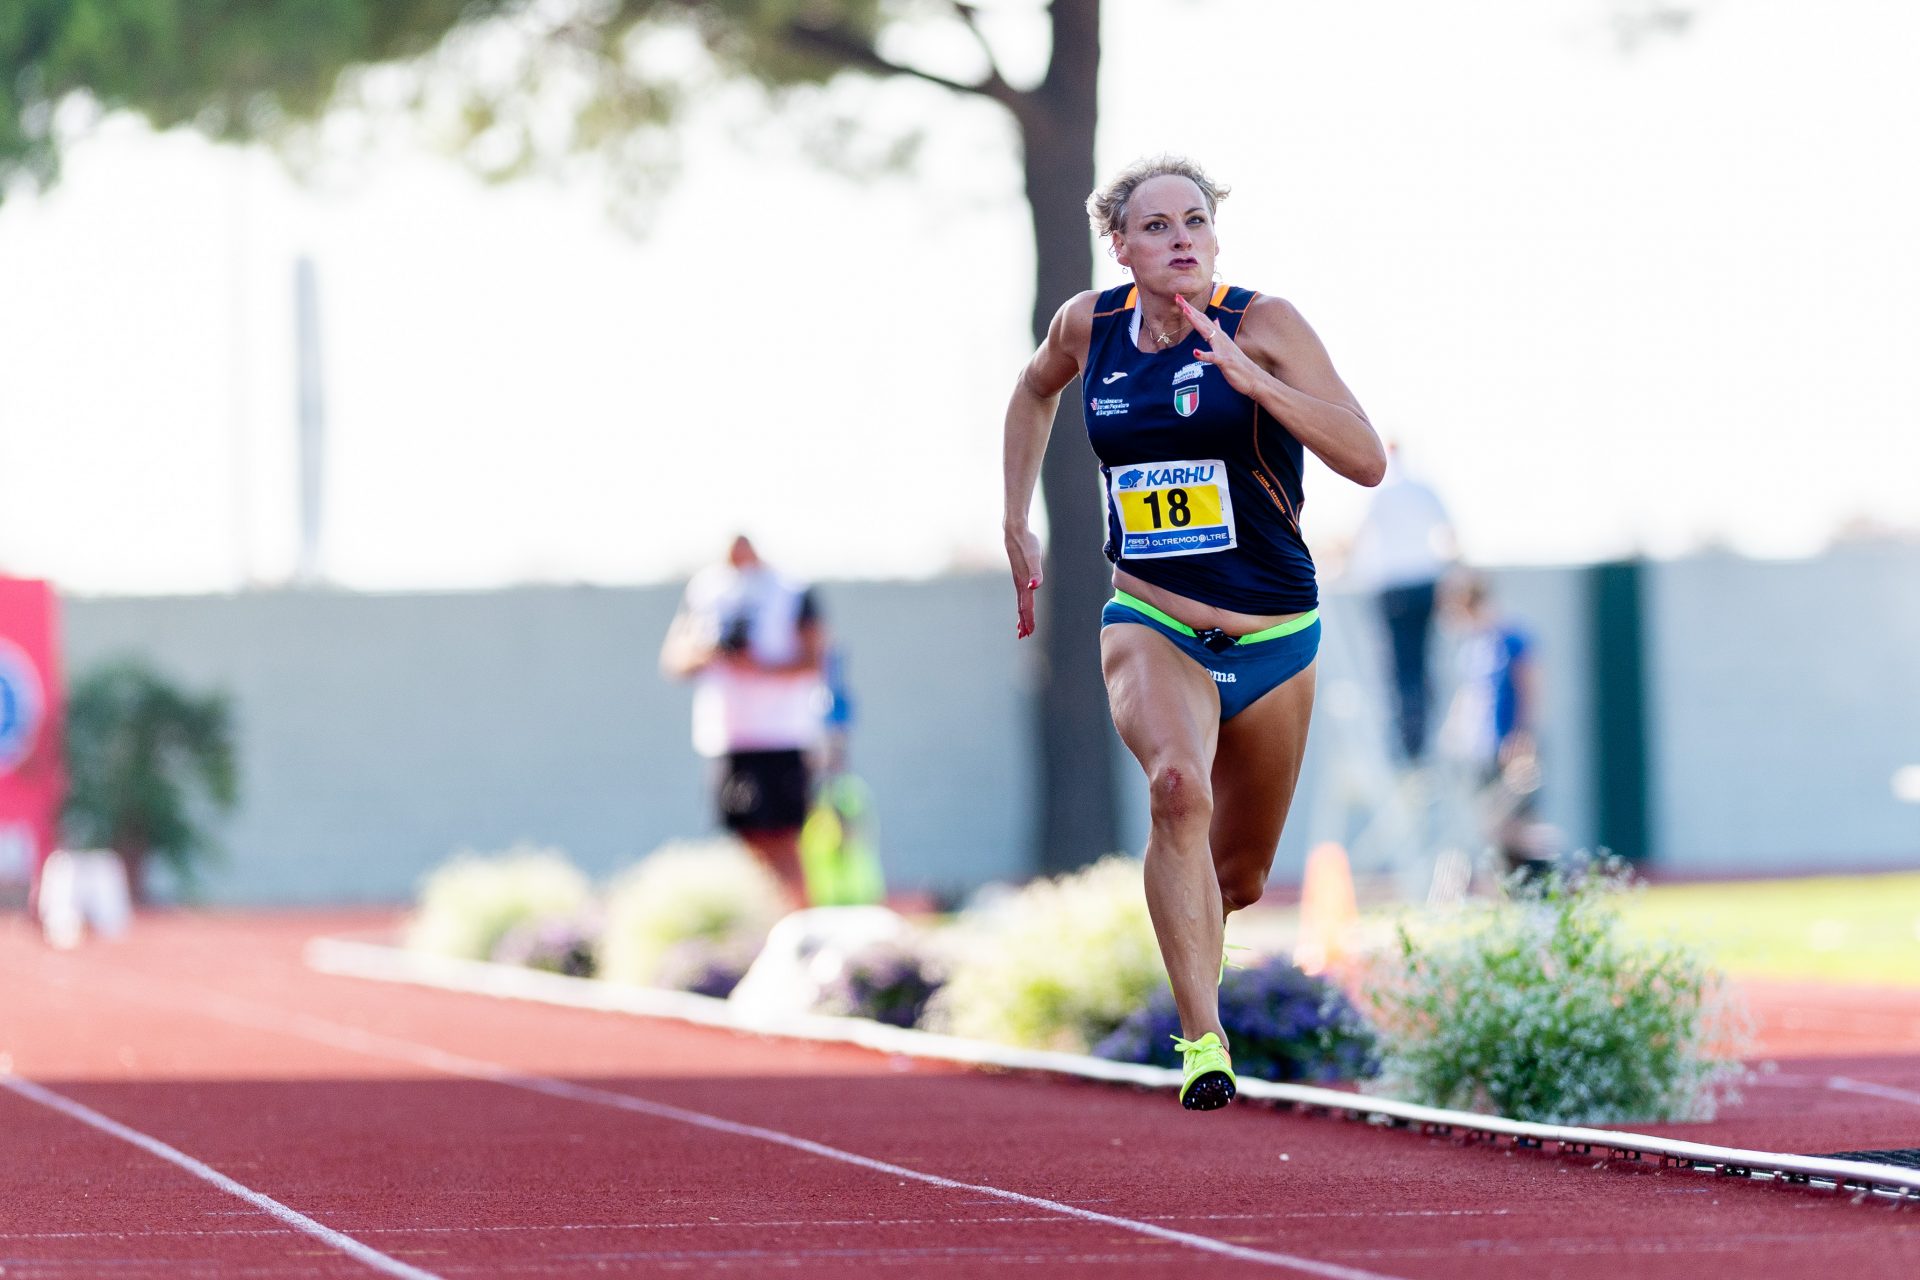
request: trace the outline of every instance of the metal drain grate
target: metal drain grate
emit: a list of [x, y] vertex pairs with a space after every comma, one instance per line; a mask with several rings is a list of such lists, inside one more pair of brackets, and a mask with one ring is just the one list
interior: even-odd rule
[[1852, 1151], [1824, 1154], [1817, 1158], [1864, 1162], [1895, 1166], [1903, 1168], [1920, 1169], [1920, 1148], [1866, 1151]]

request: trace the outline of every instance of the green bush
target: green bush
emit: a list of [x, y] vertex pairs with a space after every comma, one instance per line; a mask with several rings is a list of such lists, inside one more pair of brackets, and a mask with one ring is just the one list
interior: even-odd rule
[[1712, 1118], [1721, 1097], [1730, 1098], [1748, 1028], [1717, 973], [1685, 946], [1631, 941], [1619, 923], [1621, 896], [1628, 889], [1625, 871], [1615, 864], [1553, 875], [1534, 885], [1512, 884], [1509, 894], [1422, 942], [1401, 928], [1398, 964], [1377, 965], [1371, 995], [1381, 1036], [1382, 1074], [1370, 1089], [1425, 1104], [1487, 1112], [1529, 1121], [1578, 1125]]
[[134, 900], [146, 900], [146, 866], [153, 857], [165, 864], [188, 897], [198, 892], [201, 871], [220, 858], [210, 819], [233, 810], [238, 798], [237, 746], [232, 704], [225, 694], [190, 692], [139, 659], [127, 658], [93, 667], [73, 683], [66, 706], [65, 750], [67, 778], [62, 837], [69, 848], [112, 848], [124, 862]]
[[418, 906], [406, 927], [405, 944], [411, 950], [463, 959], [488, 960], [503, 937], [517, 926], [581, 914], [590, 903], [590, 884], [559, 850], [523, 845], [494, 855], [465, 851], [433, 871], [422, 882]]
[[927, 1009], [926, 1026], [952, 1034], [1025, 1046], [1083, 1052], [1113, 1031], [1166, 981], [1145, 901], [1140, 860], [1116, 854], [1078, 872], [1051, 880], [1036, 880], [1006, 898], [963, 914], [950, 936], [950, 975]]
[[601, 976], [619, 982], [646, 984], [659, 980], [662, 961], [677, 944], [699, 939], [757, 948], [786, 909], [778, 881], [740, 844], [731, 840], [668, 843], [616, 878], [608, 890], [598, 970]]

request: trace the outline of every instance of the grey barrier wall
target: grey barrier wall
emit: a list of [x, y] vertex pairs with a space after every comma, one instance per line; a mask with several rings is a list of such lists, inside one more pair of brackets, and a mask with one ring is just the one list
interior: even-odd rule
[[1656, 624], [1650, 646], [1651, 800], [1655, 838], [1667, 861], [1689, 873], [1734, 874], [1791, 869], [1865, 869], [1920, 866], [1920, 806], [1896, 800], [1891, 782], [1896, 769], [1920, 763], [1920, 548], [1892, 543], [1845, 546], [1811, 562], [1752, 562], [1725, 554], [1652, 565], [1649, 611]]
[[[426, 871], [459, 848], [493, 851], [523, 842], [560, 846], [593, 875], [605, 876], [669, 840], [711, 833], [704, 765], [689, 749], [690, 692], [657, 676], [656, 658], [679, 588], [526, 587], [493, 592], [368, 595], [326, 591], [274, 591], [210, 597], [69, 599], [64, 620], [69, 677], [114, 654], [141, 654], [184, 683], [233, 695], [241, 736], [242, 808], [219, 828], [230, 858], [206, 886], [216, 903], [298, 903], [403, 901]], [[1717, 556], [1650, 566], [1647, 608], [1654, 862], [1679, 874], [1920, 864], [1920, 808], [1892, 800], [1891, 771], [1920, 760], [1920, 548], [1846, 550], [1812, 563], [1755, 563]], [[827, 583], [820, 594], [849, 666], [858, 709], [853, 763], [877, 794], [883, 851], [894, 885], [951, 894], [1027, 873], [1035, 786], [1027, 690], [1033, 653], [1012, 638], [1011, 599], [999, 573], [924, 581]], [[1401, 875], [1415, 892], [1433, 844], [1459, 833], [1426, 811], [1435, 783], [1398, 777], [1388, 764], [1375, 628], [1365, 599], [1327, 597], [1318, 704], [1298, 796], [1275, 867], [1275, 881], [1296, 883], [1309, 845], [1330, 838], [1352, 848], [1356, 869]], [[1573, 848], [1591, 845], [1594, 826], [1587, 569], [1512, 569], [1494, 574], [1496, 596], [1534, 635], [1545, 681], [1543, 815]], [[1119, 752], [1127, 846], [1143, 847], [1147, 819], [1134, 765]], [[1436, 645], [1438, 714], [1447, 696], [1448, 645]]]
[[[113, 655], [140, 654], [186, 685], [227, 690], [238, 712], [243, 805], [220, 829], [229, 860], [207, 883], [210, 901], [256, 903], [396, 901], [411, 897], [419, 876], [460, 848], [494, 852], [522, 842], [561, 847], [594, 876], [609, 874], [669, 840], [711, 834], [706, 768], [689, 746], [690, 691], [657, 675], [657, 649], [679, 597], [678, 587], [524, 588], [494, 592], [368, 595], [323, 591], [275, 591], [211, 597], [80, 599], [66, 601], [66, 657], [70, 676]], [[854, 761], [882, 799], [883, 838], [899, 851], [901, 882], [950, 892], [1020, 873], [1023, 831], [1032, 800], [1009, 610], [996, 576], [925, 582], [836, 584], [823, 589], [828, 613], [847, 649], [861, 709]]]

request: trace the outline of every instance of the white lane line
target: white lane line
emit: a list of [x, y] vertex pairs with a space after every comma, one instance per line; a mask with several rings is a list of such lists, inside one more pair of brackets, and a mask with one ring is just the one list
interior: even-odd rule
[[[753, 1034], [856, 1045], [884, 1053], [1138, 1085], [1170, 1091], [1179, 1081], [1178, 1070], [1114, 1062], [1079, 1054], [1014, 1048], [847, 1018], [816, 1015], [747, 1015], [723, 1000], [620, 985], [488, 963], [422, 956], [385, 946], [320, 938], [307, 946], [308, 966], [325, 973], [567, 1006], [679, 1020]], [[1522, 1122], [1491, 1115], [1422, 1106], [1383, 1097], [1310, 1086], [1241, 1079], [1239, 1096], [1341, 1114], [1527, 1141], [1653, 1156], [1747, 1172], [1804, 1176], [1843, 1185], [1862, 1185], [1887, 1194], [1920, 1195], [1920, 1172], [1881, 1164], [1732, 1148], [1631, 1132]]]
[[1773, 1073], [1757, 1076], [1745, 1082], [1749, 1085], [1819, 1089], [1856, 1093], [1892, 1101], [1920, 1105], [1920, 1092], [1872, 1082], [1854, 1080], [1846, 1077], [1823, 1077], [1786, 1073]]
[[25, 1078], [0, 1073], [0, 1087], [82, 1122], [140, 1148], [249, 1203], [274, 1218], [345, 1253], [379, 1272], [409, 1280], [442, 1280], [433, 1273], [406, 1264], [326, 1226], [257, 1191], [251, 1189], [173, 1147]]
[[1851, 1092], [1888, 1100], [1920, 1105], [1920, 1092], [1869, 1082], [1853, 1080], [1845, 1077], [1831, 1077], [1826, 1082], [1828, 1088], [1840, 1091]]
[[1262, 1264], [1334, 1280], [1400, 1280], [1378, 1273], [1273, 1251], [1258, 1250], [1207, 1237], [992, 1186], [951, 1179], [872, 1158], [773, 1129], [731, 1121], [705, 1113], [566, 1081], [522, 1073], [505, 1066], [301, 1014], [291, 1014], [202, 988], [192, 1001], [174, 1001], [178, 1007], [250, 1028], [291, 1035], [368, 1056], [409, 1063], [446, 1074], [498, 1084], [556, 1098], [617, 1109], [737, 1137], [750, 1138], [895, 1177], [947, 1189], [969, 1192], [1167, 1241], [1218, 1256]]

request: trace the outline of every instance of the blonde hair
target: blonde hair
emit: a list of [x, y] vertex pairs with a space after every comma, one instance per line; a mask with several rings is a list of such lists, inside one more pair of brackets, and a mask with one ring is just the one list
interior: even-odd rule
[[1137, 160], [1089, 195], [1086, 205], [1091, 225], [1097, 236], [1109, 236], [1124, 232], [1129, 204], [1136, 189], [1145, 182], [1158, 176], [1180, 176], [1192, 181], [1202, 194], [1210, 216], [1214, 214], [1218, 203], [1230, 194], [1230, 188], [1209, 178], [1198, 164], [1182, 156], [1164, 154]]

